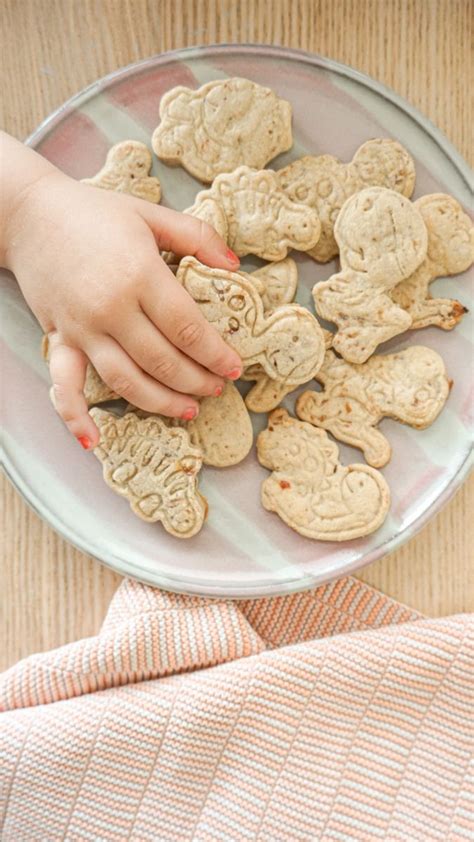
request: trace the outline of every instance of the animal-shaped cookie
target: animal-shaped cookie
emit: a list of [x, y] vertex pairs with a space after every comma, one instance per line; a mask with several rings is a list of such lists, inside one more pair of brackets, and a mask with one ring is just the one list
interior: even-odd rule
[[335, 225], [335, 237], [339, 247], [341, 270], [326, 281], [314, 284], [313, 293], [316, 312], [323, 318], [335, 323], [339, 329], [333, 339], [333, 347], [348, 361], [361, 364], [366, 361], [381, 343], [409, 328], [412, 322], [412, 316], [392, 301], [390, 294], [393, 288], [412, 274], [427, 256], [427, 230], [419, 210], [404, 196], [385, 188], [366, 188], [348, 199], [341, 210]]
[[[238, 464], [248, 455], [253, 443], [253, 430], [251, 420], [243, 399], [234, 383], [227, 381], [220, 397], [207, 397], [199, 399], [200, 409], [196, 418], [188, 422], [175, 418], [160, 417], [168, 427], [183, 427], [187, 432], [192, 445], [200, 449], [203, 463], [209, 466], [223, 468]], [[127, 411], [133, 412], [140, 417], [149, 417], [149, 413], [142, 411], [129, 404]]]
[[262, 503], [266, 510], [276, 512], [287, 525], [306, 537], [319, 540], [344, 541], [368, 535], [380, 527], [388, 512], [390, 504], [390, 491], [385, 479], [378, 471], [365, 465], [355, 464], [344, 467], [339, 462], [337, 445], [331, 441], [325, 431], [293, 418], [283, 409], [276, 409], [269, 417], [267, 429], [258, 435], [257, 452], [260, 463], [274, 473], [262, 483]]
[[[297, 386], [288, 384], [284, 381], [276, 380], [269, 378], [259, 363], [250, 366], [245, 369], [241, 377], [244, 381], [255, 381], [255, 385], [250, 389], [245, 398], [245, 404], [249, 410], [258, 413], [269, 412], [278, 407], [285, 397], [297, 388]], [[326, 349], [330, 347], [332, 342], [332, 334], [323, 328], [322, 331]]]
[[295, 262], [292, 258], [288, 257], [283, 260], [278, 262], [270, 263], [258, 269], [247, 275], [254, 285], [262, 300], [264, 308], [267, 311], [292, 302], [296, 294], [298, 282], [298, 270]]
[[235, 253], [240, 256], [253, 254], [269, 261], [277, 261], [285, 258], [290, 247], [305, 252], [315, 245], [320, 235], [321, 225], [316, 211], [306, 205], [292, 201], [279, 186], [277, 175], [272, 170], [255, 170], [243, 165], [231, 173], [218, 176], [210, 188], [197, 194], [194, 204], [186, 212], [212, 225]]
[[168, 164], [181, 165], [195, 177], [205, 182], [211, 182], [218, 174], [231, 171], [243, 164], [259, 169], [264, 167], [272, 158], [292, 147], [291, 104], [277, 97], [273, 91], [249, 80], [237, 77], [210, 82], [195, 90], [180, 86], [173, 89], [163, 96], [160, 105], [160, 123], [152, 136], [152, 145], [157, 156]]
[[106, 482], [117, 494], [127, 498], [134, 513], [148, 522], [161, 521], [165, 529], [175, 537], [188, 538], [196, 534], [201, 528], [207, 513], [206, 499], [198, 492], [197, 475], [202, 465], [201, 451], [191, 444], [186, 430], [179, 428], [169, 428], [157, 415], [139, 419], [134, 413], [127, 413], [121, 418], [98, 408], [94, 408], [89, 412], [100, 430], [100, 441], [93, 453], [103, 465], [103, 475]]
[[[109, 386], [103, 381], [93, 365], [89, 363], [86, 370], [86, 377], [83, 391], [88, 407], [120, 398], [118, 394], [111, 390]], [[41, 348], [42, 356], [48, 363], [50, 353], [48, 336], [44, 335], [42, 339]], [[54, 405], [54, 396], [51, 390], [50, 397]]]
[[397, 285], [391, 292], [391, 299], [412, 316], [411, 330], [433, 325], [449, 331], [459, 322], [466, 310], [459, 301], [450, 299], [432, 298], [429, 292], [429, 284], [438, 277], [454, 275], [468, 269], [474, 261], [474, 227], [470, 218], [465, 214], [457, 201], [451, 196], [444, 194], [430, 194], [420, 198], [414, 204], [419, 211], [425, 223], [428, 234], [428, 250], [426, 258], [417, 270], [408, 278]]
[[128, 140], [116, 144], [109, 150], [104, 166], [95, 176], [81, 180], [85, 183], [105, 189], [130, 194], [135, 197], [158, 203], [161, 197], [161, 186], [158, 178], [149, 175], [152, 167], [152, 154], [146, 145], [140, 142]]
[[350, 163], [346, 164], [331, 155], [307, 156], [294, 162], [277, 173], [280, 185], [292, 200], [306, 204], [316, 210], [321, 222], [321, 234], [317, 244], [307, 251], [318, 262], [327, 262], [336, 256], [339, 251], [334, 235], [334, 225], [341, 207], [350, 196], [368, 186], [379, 186], [392, 189], [409, 198], [413, 192], [415, 181], [415, 169], [413, 160], [409, 154], [398, 142], [388, 139], [373, 139], [365, 143], [358, 149]]
[[281, 380], [288, 384], [301, 384], [311, 378], [321, 365], [325, 352], [324, 336], [317, 320], [305, 308], [292, 304], [277, 308], [269, 314], [264, 313], [262, 301], [251, 280], [245, 274], [210, 268], [201, 264], [194, 257], [186, 257], [180, 263], [177, 278], [199, 306], [204, 316], [239, 354], [245, 366], [260, 363], [269, 378]]
[[355, 365], [338, 358], [331, 349], [326, 354], [324, 363], [314, 378], [324, 386], [323, 392], [306, 391], [297, 399], [296, 412], [299, 418], [328, 431], [337, 439], [362, 450], [367, 462], [374, 467], [382, 467], [390, 461], [391, 447], [387, 439], [376, 427], [383, 417], [389, 417], [418, 429], [425, 429], [437, 418], [448, 397], [450, 386], [443, 361], [435, 351], [422, 346], [412, 346], [394, 354], [373, 356], [363, 365]]

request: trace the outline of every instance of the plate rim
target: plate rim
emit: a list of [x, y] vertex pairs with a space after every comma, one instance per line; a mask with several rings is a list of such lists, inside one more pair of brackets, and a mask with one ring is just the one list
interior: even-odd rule
[[[149, 577], [136, 567], [135, 563], [116, 558], [111, 552], [98, 558], [86, 539], [70, 534], [70, 529], [59, 521], [56, 515], [42, 502], [21, 477], [2, 445], [1, 449], [2, 465], [6, 475], [29, 506], [57, 532], [76, 548], [123, 576], [130, 576], [148, 585], [183, 594], [232, 599], [253, 598], [283, 595], [308, 590], [350, 574], [386, 556], [415, 536], [450, 500], [465, 480], [474, 462], [473, 440], [457, 472], [434, 502], [403, 531], [394, 535], [386, 541], [382, 548], [378, 547], [368, 552], [365, 557], [346, 564], [333, 576], [312, 573], [305, 576], [267, 584], [244, 586], [235, 584], [228, 586], [206, 584], [188, 579], [184, 588], [182, 580], [158, 571], [156, 576]], [[142, 70], [168, 60], [182, 60], [193, 55], [226, 52], [231, 49], [252, 52], [260, 50], [269, 55], [277, 55], [309, 64], [356, 81], [385, 98], [410, 117], [436, 142], [457, 170], [469, 189], [471, 189], [471, 169], [461, 155], [440, 129], [416, 108], [389, 87], [366, 74], [343, 63], [309, 51], [259, 43], [242, 44], [231, 42], [170, 50], [131, 63], [99, 78], [70, 97], [42, 121], [23, 143], [35, 149], [52, 127], [74, 109], [78, 100], [98, 92], [133, 72]]]

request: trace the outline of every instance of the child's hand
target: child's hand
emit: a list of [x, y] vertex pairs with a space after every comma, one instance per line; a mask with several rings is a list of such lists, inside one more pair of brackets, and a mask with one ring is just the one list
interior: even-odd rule
[[238, 270], [238, 260], [211, 227], [186, 215], [133, 198], [78, 183], [47, 164], [46, 170], [21, 191], [6, 219], [3, 263], [15, 273], [25, 298], [50, 339], [50, 367], [56, 408], [72, 433], [90, 447], [98, 443], [98, 431], [87, 410], [83, 389], [88, 358], [108, 385], [125, 399], [145, 410], [190, 419], [199, 411], [195, 396], [220, 394], [224, 377], [236, 379], [241, 371], [241, 360], [210, 325], [160, 257], [158, 248], [191, 255], [212, 266]]

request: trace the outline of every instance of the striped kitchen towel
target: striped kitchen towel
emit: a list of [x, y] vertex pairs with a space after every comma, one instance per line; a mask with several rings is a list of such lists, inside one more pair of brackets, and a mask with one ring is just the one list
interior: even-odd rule
[[28, 658], [0, 676], [0, 754], [2, 841], [17, 842], [128, 840], [135, 842], [218, 842], [316, 840], [414, 842], [472, 840], [473, 651], [473, 617], [466, 615], [429, 620], [349, 577], [308, 592], [280, 598], [245, 601], [211, 600], [169, 594], [126, 580], [117, 591], [99, 636]]

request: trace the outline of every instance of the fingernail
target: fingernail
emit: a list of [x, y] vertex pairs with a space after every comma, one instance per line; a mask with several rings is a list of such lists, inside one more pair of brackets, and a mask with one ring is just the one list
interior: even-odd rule
[[241, 373], [241, 368], [237, 367], [229, 371], [225, 376], [227, 379], [232, 380], [236, 380], [240, 377]]
[[181, 415], [182, 420], [189, 421], [193, 420], [197, 415], [198, 414], [198, 410], [194, 407], [190, 407], [183, 412], [182, 417]]
[[90, 450], [92, 446], [92, 441], [86, 436], [76, 436], [77, 440], [85, 450]]
[[214, 395], [215, 397], [219, 397], [222, 394], [223, 390], [223, 386], [220, 385], [216, 387], [214, 391]]
[[230, 249], [228, 249], [226, 253], [226, 257], [229, 262], [238, 264], [241, 262], [240, 261], [237, 255]]

